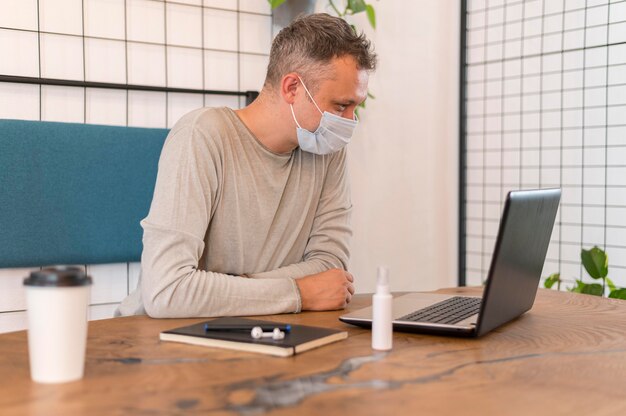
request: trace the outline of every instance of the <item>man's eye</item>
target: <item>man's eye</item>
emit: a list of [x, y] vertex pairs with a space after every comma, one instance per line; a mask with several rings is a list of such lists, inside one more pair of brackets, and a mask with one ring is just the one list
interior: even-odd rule
[[338, 111], [342, 112], [346, 110], [347, 106], [345, 105], [337, 105], [336, 107]]

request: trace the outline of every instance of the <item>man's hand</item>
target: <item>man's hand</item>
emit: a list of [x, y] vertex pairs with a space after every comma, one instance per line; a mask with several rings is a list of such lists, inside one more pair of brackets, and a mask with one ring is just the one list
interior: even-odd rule
[[328, 310], [333, 310], [345, 308], [354, 293], [353, 277], [350, 273], [340, 269], [332, 269], [321, 273], [306, 276], [296, 280], [300, 293], [302, 304], [302, 310], [315, 310], [319, 311]]

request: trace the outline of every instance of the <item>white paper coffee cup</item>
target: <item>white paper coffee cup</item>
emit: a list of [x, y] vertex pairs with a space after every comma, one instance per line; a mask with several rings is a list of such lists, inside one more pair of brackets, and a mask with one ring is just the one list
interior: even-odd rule
[[34, 381], [42, 383], [59, 383], [77, 380], [83, 378], [87, 332], [87, 310], [91, 278], [78, 268], [67, 267], [45, 269], [31, 273], [24, 281], [26, 291], [28, 326], [28, 339], [31, 377]]

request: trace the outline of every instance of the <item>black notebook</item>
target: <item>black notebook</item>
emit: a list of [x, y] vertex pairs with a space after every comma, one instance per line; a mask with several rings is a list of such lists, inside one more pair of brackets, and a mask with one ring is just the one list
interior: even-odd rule
[[333, 329], [300, 325], [291, 325], [291, 329], [282, 340], [275, 340], [271, 338], [254, 339], [249, 331], [205, 331], [205, 324], [262, 326], [260, 325], [284, 325], [278, 322], [226, 317], [203, 322], [189, 326], [177, 328], [160, 333], [160, 340], [178, 342], [211, 347], [221, 348], [261, 353], [277, 356], [286, 357], [347, 338], [347, 332]]

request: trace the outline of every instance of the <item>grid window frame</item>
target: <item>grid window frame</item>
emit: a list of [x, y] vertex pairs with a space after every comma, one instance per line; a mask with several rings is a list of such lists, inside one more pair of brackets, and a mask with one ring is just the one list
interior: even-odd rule
[[[542, 277], [560, 271], [570, 287], [577, 277], [590, 282], [580, 263], [580, 249], [597, 245], [606, 250], [613, 275], [609, 274], [618, 286], [626, 286], [626, 278], [622, 277], [626, 261], [617, 256], [626, 254], [625, 224], [618, 213], [626, 213], [626, 102], [623, 98], [626, 92], [626, 3], [622, 0], [605, 4], [582, 0], [575, 2], [535, 0], [492, 5], [489, 0], [483, 0], [477, 9], [474, 2], [463, 2], [462, 66], [461, 141], [461, 174], [460, 284], [480, 285], [485, 282], [491, 257], [495, 207], [501, 208], [507, 190], [560, 186], [564, 191]], [[504, 32], [504, 38], [490, 36]]]

